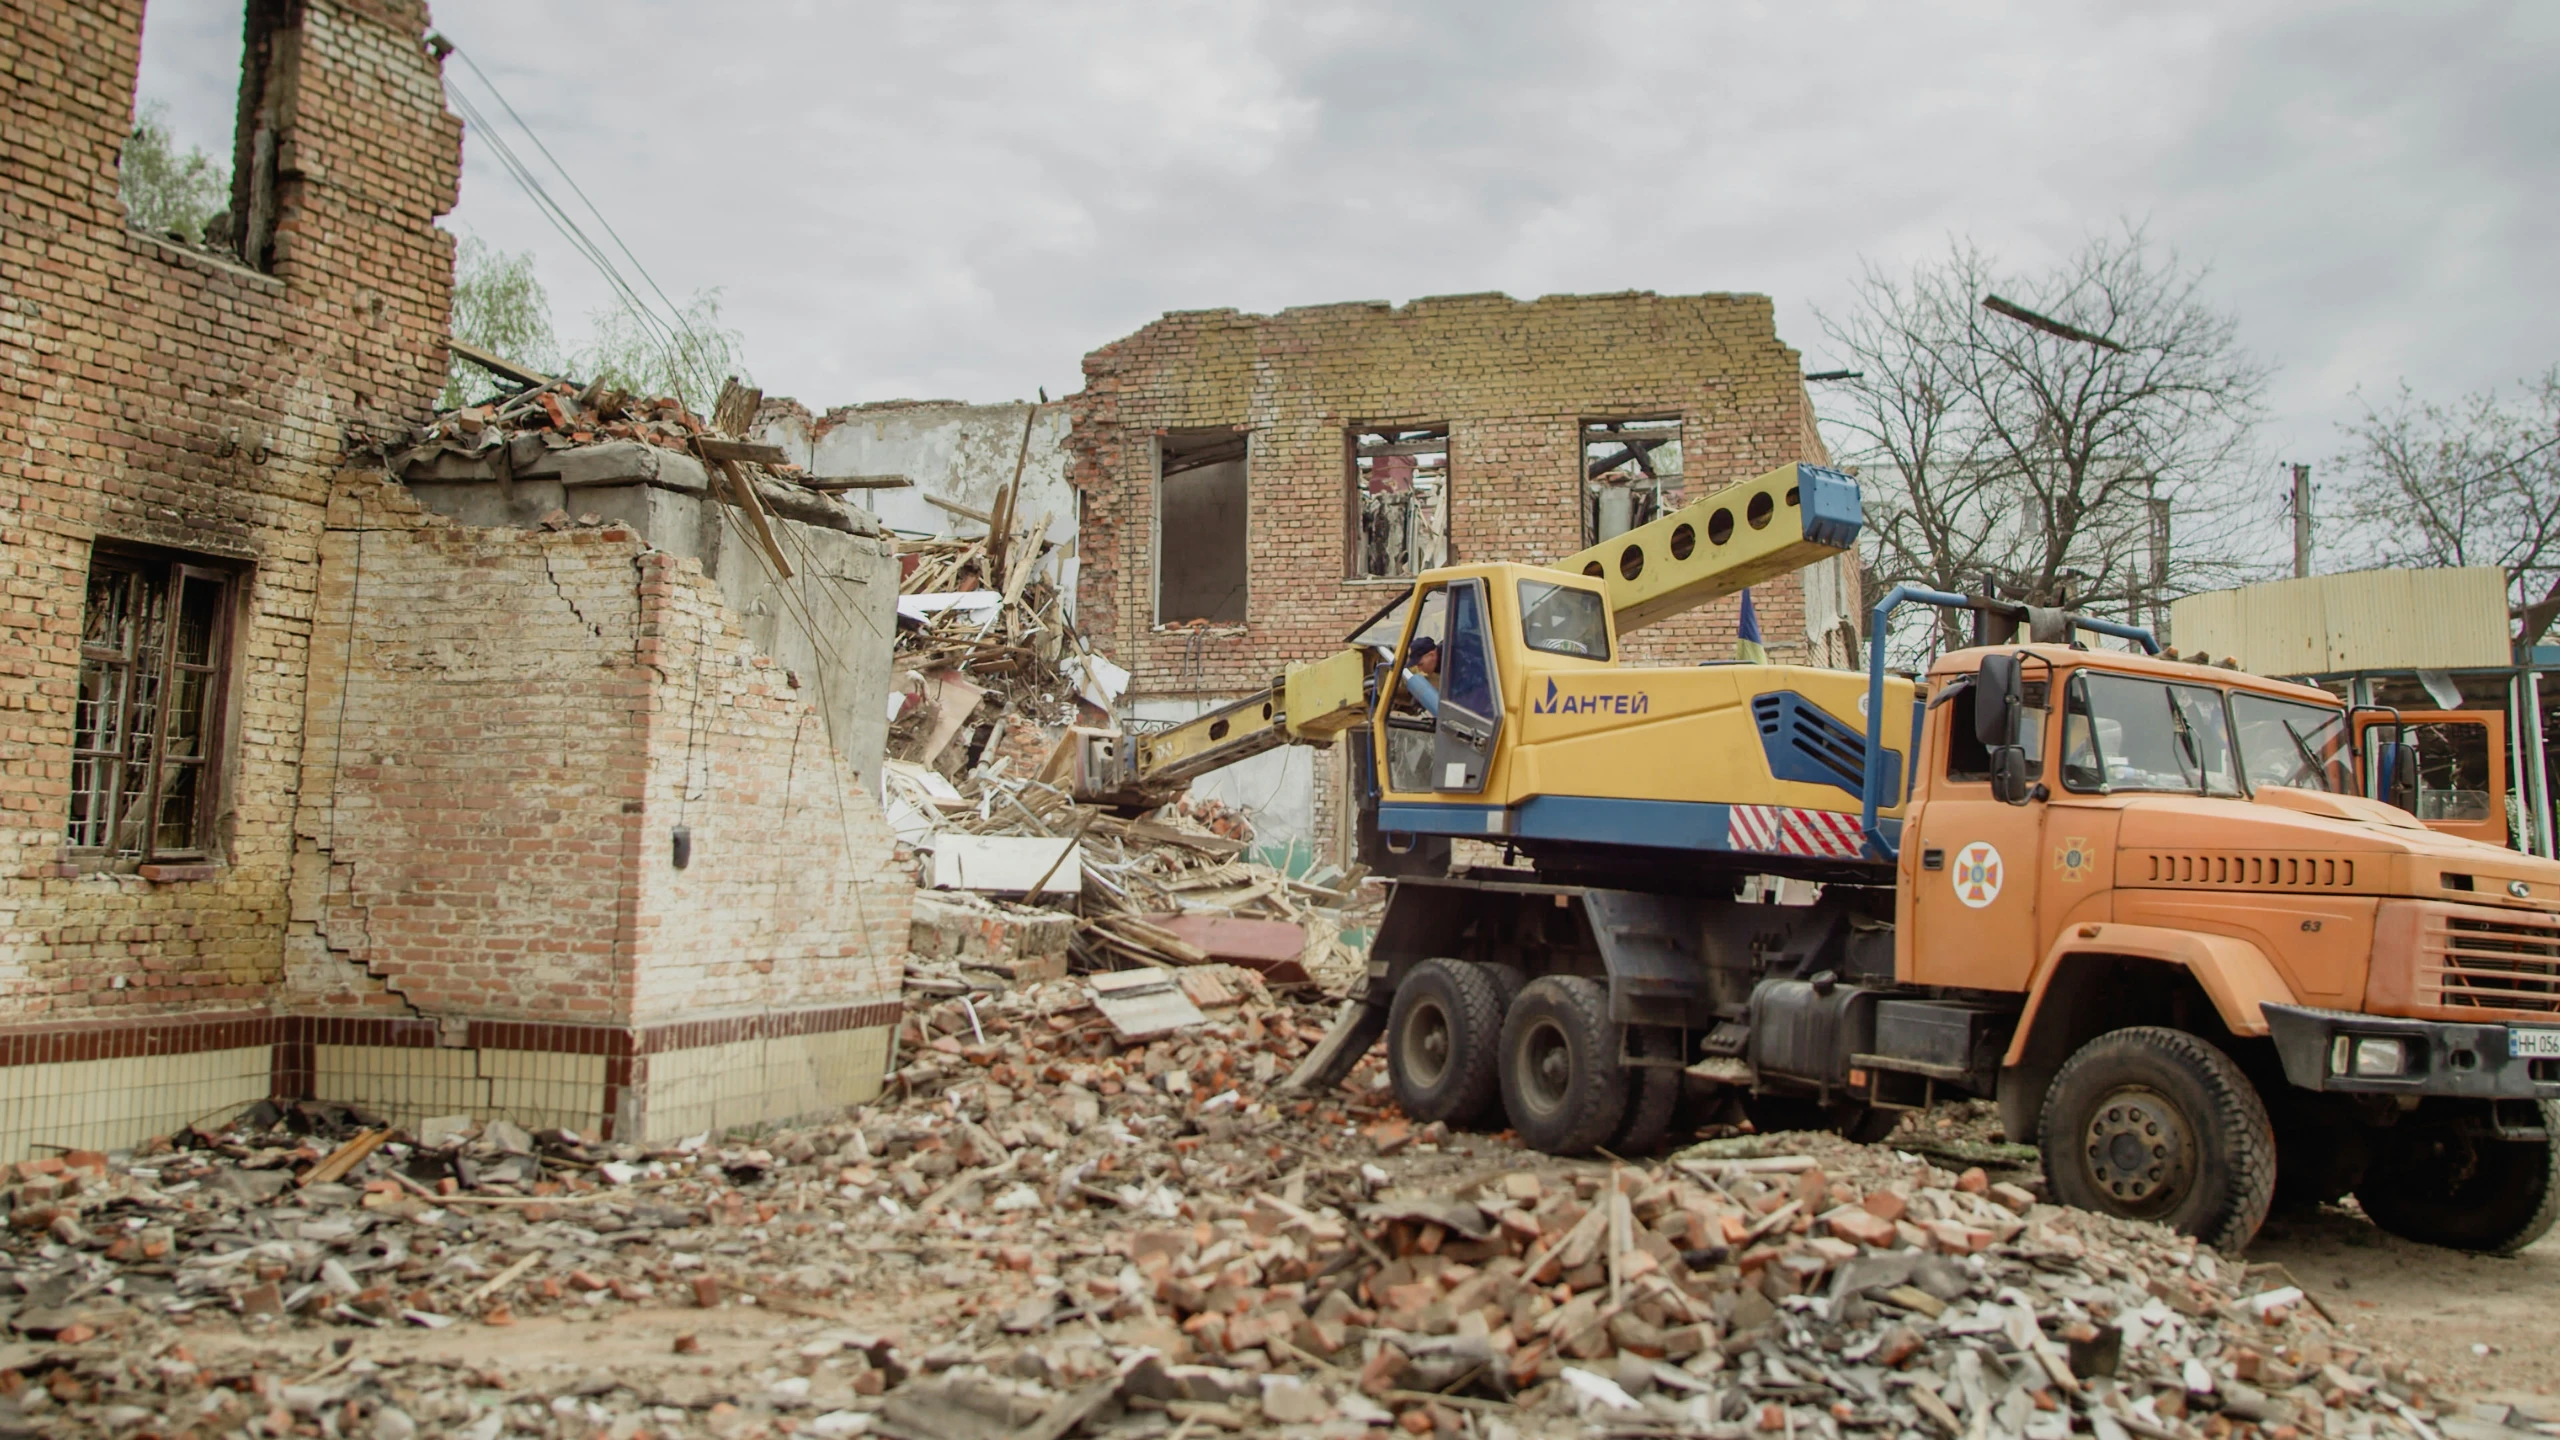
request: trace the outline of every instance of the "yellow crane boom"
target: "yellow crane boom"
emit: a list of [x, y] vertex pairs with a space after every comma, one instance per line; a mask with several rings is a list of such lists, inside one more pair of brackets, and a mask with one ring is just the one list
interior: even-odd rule
[[[1702, 498], [1647, 524], [1568, 556], [1551, 568], [1602, 578], [1622, 634], [1844, 551], [1854, 544], [1861, 522], [1856, 482], [1847, 475], [1818, 466], [1791, 464]], [[1326, 745], [1367, 718], [1367, 682], [1375, 661], [1367, 648], [1356, 646], [1311, 663], [1293, 664], [1264, 690], [1162, 731], [1140, 735], [1094, 731], [1079, 738], [1075, 780], [1078, 799], [1122, 806], [1150, 806], [1174, 797], [1191, 779], [1288, 743]], [[1416, 576], [1417, 589], [1432, 582], [1436, 571]]]

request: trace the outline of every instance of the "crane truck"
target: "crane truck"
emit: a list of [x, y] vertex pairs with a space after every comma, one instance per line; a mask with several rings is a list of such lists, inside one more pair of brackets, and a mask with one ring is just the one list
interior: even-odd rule
[[[2316, 1204], [2352, 1194], [2382, 1228], [2420, 1242], [2502, 1254], [2532, 1242], [2560, 1211], [2560, 865], [2429, 828], [2409, 812], [2415, 748], [2323, 690], [2160, 655], [2149, 632], [2089, 616], [1902, 586], [1872, 608], [1865, 673], [1776, 664], [1629, 665], [1620, 647], [1639, 627], [1854, 545], [1863, 517], [1851, 476], [1794, 464], [1707, 497], [1552, 565], [1476, 562], [1428, 570], [1329, 658], [1292, 668], [1264, 691], [1157, 735], [1088, 734], [1075, 758], [1083, 798], [1132, 808], [1162, 801], [1197, 775], [1281, 744], [1347, 744], [1354, 762], [1362, 858], [1394, 879], [1360, 990], [1300, 1078], [1333, 1084], [1383, 1035], [1394, 1096], [1416, 1120], [1507, 1124], [1527, 1146], [1562, 1155], [1660, 1144], [1689, 1095], [1736, 1096], [1755, 1125], [1882, 1138], [1905, 1112], [1958, 1096], [1995, 1099], [2006, 1136], [2038, 1146], [2053, 1199], [2244, 1246], [2277, 1199]], [[1916, 678], [1887, 673], [1892, 617], [1912, 604], [1969, 611], [1975, 643], [1940, 655]], [[1451, 865], [1458, 841], [1498, 847], [1499, 863]], [[1443, 657], [1432, 679], [1413, 663], [1419, 647]]]

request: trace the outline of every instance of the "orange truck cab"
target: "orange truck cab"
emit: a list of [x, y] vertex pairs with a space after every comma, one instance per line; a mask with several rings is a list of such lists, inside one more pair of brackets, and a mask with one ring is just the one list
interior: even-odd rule
[[[2550, 1218], [2550, 1163], [2544, 1102], [2560, 1093], [2560, 865], [2437, 829], [2369, 794], [2348, 709], [2323, 690], [2172, 660], [2046, 644], [1948, 653], [1927, 675], [1928, 725], [1896, 870], [1896, 982], [1938, 995], [1979, 994], [1999, 1019], [1997, 1094], [2010, 1138], [2043, 1144], [2057, 1197], [2197, 1223], [2212, 1205], [2225, 1207], [2219, 1234], [2242, 1237], [2275, 1193], [2314, 1202], [2358, 1191], [2377, 1220], [2426, 1240], [2502, 1250]], [[1922, 1098], [1927, 1070], [1893, 1070], [1898, 1037], [1887, 1028], [1858, 1081], [1870, 1097]]]

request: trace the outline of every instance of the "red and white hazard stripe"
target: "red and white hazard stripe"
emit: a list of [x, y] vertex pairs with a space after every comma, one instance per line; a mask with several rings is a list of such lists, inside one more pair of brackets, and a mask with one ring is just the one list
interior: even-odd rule
[[1728, 837], [1733, 848], [1768, 853], [1854, 860], [1864, 852], [1859, 820], [1856, 816], [1800, 807], [1756, 805], [1731, 806]]

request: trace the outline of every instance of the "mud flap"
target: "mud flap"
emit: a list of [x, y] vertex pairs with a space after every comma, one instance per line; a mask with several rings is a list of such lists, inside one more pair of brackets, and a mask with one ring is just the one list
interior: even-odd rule
[[1383, 1037], [1389, 1016], [1389, 1004], [1382, 1000], [1354, 1000], [1345, 1002], [1341, 1014], [1318, 1043], [1277, 1088], [1284, 1092], [1325, 1089], [1340, 1084], [1364, 1055]]

